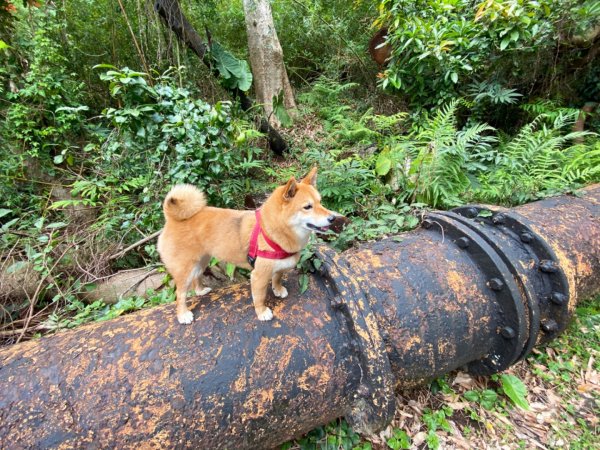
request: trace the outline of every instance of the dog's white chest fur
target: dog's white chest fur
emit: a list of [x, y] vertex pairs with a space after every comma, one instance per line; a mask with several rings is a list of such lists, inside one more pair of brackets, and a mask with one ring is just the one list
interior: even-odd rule
[[279, 260], [275, 260], [273, 267], [273, 272], [278, 272], [292, 269], [296, 266], [298, 258], [294, 255], [284, 259]]

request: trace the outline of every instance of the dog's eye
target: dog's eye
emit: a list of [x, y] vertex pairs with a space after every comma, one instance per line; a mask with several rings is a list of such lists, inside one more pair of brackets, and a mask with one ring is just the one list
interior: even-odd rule
[[308, 210], [312, 209], [313, 205], [312, 204], [308, 204], [304, 206], [304, 208], [303, 206], [304, 210]]

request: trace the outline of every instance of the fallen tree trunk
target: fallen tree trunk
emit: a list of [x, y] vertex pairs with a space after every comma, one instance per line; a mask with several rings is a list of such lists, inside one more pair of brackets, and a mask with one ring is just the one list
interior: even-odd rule
[[294, 274], [287, 280], [290, 296], [284, 300], [271, 298], [275, 319], [270, 322], [256, 321], [247, 284], [225, 288], [199, 300], [194, 307], [195, 323], [185, 327], [176, 322], [173, 305], [161, 306], [0, 350], [0, 440], [19, 448], [121, 447], [196, 448], [269, 448], [342, 415], [358, 430], [373, 431], [386, 425], [394, 414], [394, 387], [409, 387], [462, 366], [474, 374], [488, 374], [500, 371], [526, 356], [534, 346], [554, 338], [565, 328], [578, 301], [600, 293], [600, 185], [586, 189], [582, 198], [563, 196], [512, 209], [468, 207], [449, 212], [431, 213], [421, 228], [397, 238], [364, 244], [339, 256], [324, 246], [316, 250], [321, 261], [305, 293], [299, 294]]
[[159, 273], [155, 268], [138, 268], [140, 269], [124, 270], [96, 282], [87, 284], [79, 295], [84, 300], [90, 303], [97, 300], [102, 300], [108, 304], [114, 304], [123, 298], [136, 295], [144, 297], [149, 289], [156, 291], [164, 286], [165, 273]]
[[[89, 303], [97, 300], [101, 300], [108, 304], [114, 304], [124, 298], [132, 296], [146, 297], [149, 290], [156, 291], [165, 287], [172, 286], [172, 282], [167, 282], [166, 272], [159, 272], [156, 268], [148, 267], [124, 270], [94, 282], [87, 284], [78, 296]], [[202, 275], [201, 285], [211, 289], [221, 288], [246, 281], [244, 277], [235, 272], [232, 277], [226, 276], [226, 268], [224, 262], [214, 266], [208, 267]]]

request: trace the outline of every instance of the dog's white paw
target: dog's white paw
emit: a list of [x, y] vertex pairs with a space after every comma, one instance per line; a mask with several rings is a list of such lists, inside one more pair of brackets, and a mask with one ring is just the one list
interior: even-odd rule
[[267, 307], [266, 307], [264, 311], [260, 313], [257, 312], [258, 319], [262, 321], [268, 321], [272, 319], [273, 318], [273, 314], [271, 309]]
[[196, 291], [196, 296], [202, 296], [207, 294], [211, 292], [212, 290], [212, 288], [208, 287], [206, 287], [199, 291]]
[[177, 315], [178, 321], [181, 324], [190, 324], [194, 321], [194, 317], [192, 312], [190, 311], [186, 311], [185, 313]]
[[288, 292], [286, 288], [283, 286], [282, 285], [280, 289], [275, 289], [277, 288], [273, 287], [273, 292], [276, 297], [281, 298], [285, 298], [288, 296]]

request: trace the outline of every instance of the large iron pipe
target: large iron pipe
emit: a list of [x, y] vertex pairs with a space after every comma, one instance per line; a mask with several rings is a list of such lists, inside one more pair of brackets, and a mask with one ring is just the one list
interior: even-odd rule
[[386, 424], [394, 414], [394, 386], [409, 386], [462, 366], [474, 373], [490, 373], [503, 369], [526, 355], [535, 344], [550, 339], [564, 328], [577, 300], [600, 292], [600, 185], [586, 189], [582, 198], [563, 196], [508, 210], [473, 206], [446, 213], [431, 213], [420, 230], [362, 246], [340, 255], [325, 247], [318, 248], [319, 263], [305, 294], [298, 293], [296, 276], [287, 277], [290, 295], [286, 300], [271, 299], [276, 319], [266, 323], [255, 320], [247, 284], [223, 289], [199, 300], [193, 311], [198, 320], [189, 326], [180, 326], [170, 304], [0, 350], [0, 446], [11, 448], [133, 448], [268, 448], [339, 416], [346, 416], [360, 430], [373, 430]]

